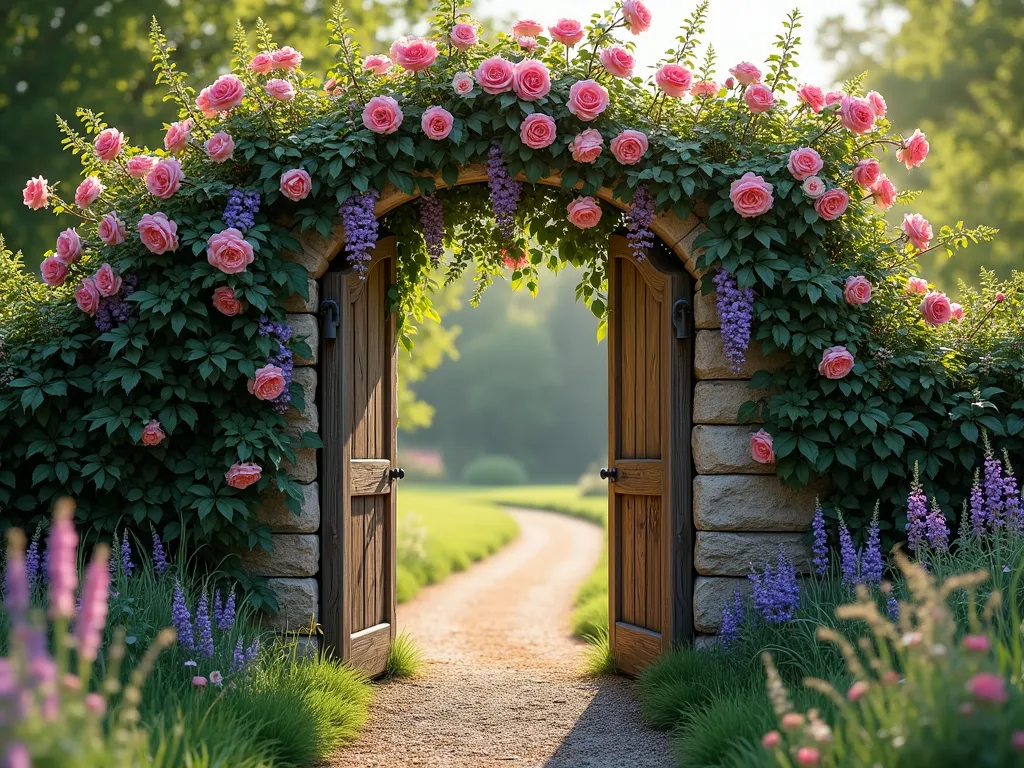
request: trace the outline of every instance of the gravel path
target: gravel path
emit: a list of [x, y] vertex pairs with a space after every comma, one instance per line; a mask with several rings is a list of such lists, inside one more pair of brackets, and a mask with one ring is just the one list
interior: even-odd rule
[[426, 674], [418, 680], [380, 684], [371, 720], [358, 742], [342, 751], [331, 765], [335, 768], [421, 766], [436, 768], [546, 767], [551, 768], [670, 768], [673, 764], [667, 735], [644, 727], [628, 679], [588, 679], [581, 674], [584, 645], [570, 636], [569, 617], [575, 592], [592, 570], [603, 545], [603, 531], [589, 523], [553, 513], [516, 509], [510, 511], [522, 528], [518, 539], [494, 556], [424, 591], [398, 608], [400, 624], [422, 647], [428, 660]]

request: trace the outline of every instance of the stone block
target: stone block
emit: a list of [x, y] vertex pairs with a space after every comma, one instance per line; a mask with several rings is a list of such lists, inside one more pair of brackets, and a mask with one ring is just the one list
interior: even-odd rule
[[784, 365], [787, 359], [785, 355], [774, 355], [768, 358], [761, 351], [761, 343], [752, 342], [747, 352], [745, 365], [738, 372], [731, 369], [724, 355], [723, 342], [720, 332], [716, 330], [699, 330], [696, 335], [695, 344], [695, 358], [694, 363], [695, 375], [698, 380], [719, 379], [750, 379], [755, 372], [761, 370], [775, 370]]
[[294, 339], [304, 341], [310, 346], [311, 356], [307, 358], [296, 355], [293, 362], [297, 366], [303, 366], [316, 365], [318, 361], [319, 343], [319, 330], [317, 316], [308, 314], [287, 314], [286, 319], [292, 329]]
[[718, 649], [721, 644], [721, 637], [717, 635], [699, 634], [694, 637], [693, 647], [699, 651], [710, 651]]
[[269, 577], [314, 577], [319, 571], [320, 548], [318, 536], [307, 534], [273, 534], [271, 538], [272, 542], [272, 551], [268, 552], [261, 549], [254, 549], [242, 556], [242, 566], [253, 575]]
[[316, 368], [308, 366], [298, 367], [293, 369], [293, 382], [302, 385], [304, 398], [307, 403], [316, 403], [318, 377], [318, 373]]
[[689, 260], [692, 260], [695, 264], [697, 259], [703, 254], [705, 248], [695, 248], [693, 244], [700, 235], [707, 231], [707, 228], [702, 222], [689, 231], [679, 244], [687, 255]]
[[695, 568], [699, 574], [706, 576], [745, 576], [754, 571], [763, 569], [765, 562], [774, 562], [781, 548], [784, 555], [792, 559], [801, 573], [809, 571], [812, 556], [810, 546], [803, 533], [741, 533], [710, 531], [697, 531], [695, 550]]
[[311, 448], [300, 448], [295, 451], [296, 459], [294, 464], [285, 460], [281, 462], [281, 468], [291, 474], [298, 483], [311, 483], [317, 479], [317, 461], [316, 450]]
[[699, 284], [695, 292], [693, 308], [694, 306], [694, 324], [696, 329], [720, 329], [720, 321], [717, 310], [717, 294], [713, 292], [706, 294], [702, 294], [702, 288]]
[[742, 380], [710, 380], [696, 382], [694, 392], [693, 420], [695, 424], [738, 424], [739, 409], [745, 402], [759, 400], [767, 395], [767, 391], [762, 389], [749, 389], [749, 382]]
[[298, 294], [292, 294], [286, 300], [284, 307], [286, 312], [293, 313], [302, 313], [317, 314], [319, 311], [319, 289], [318, 282], [310, 276], [307, 282], [308, 299], [304, 299]]
[[737, 475], [698, 475], [693, 482], [693, 507], [694, 525], [698, 530], [721, 531], [804, 531], [809, 528], [814, 512], [815, 498], [824, 491], [824, 482], [813, 483], [801, 489], [794, 489], [783, 485], [773, 476]]
[[259, 523], [269, 525], [274, 533], [316, 533], [320, 526], [320, 507], [318, 483], [302, 484], [303, 497], [298, 516], [288, 509], [284, 494], [275, 489], [270, 489], [262, 493], [256, 516]]
[[319, 621], [319, 588], [316, 580], [312, 578], [270, 578], [267, 583], [276, 593], [280, 611], [272, 616], [264, 616], [264, 628], [278, 632], [308, 633], [311, 625]]
[[319, 425], [318, 410], [314, 401], [306, 401], [304, 410], [300, 411], [294, 408], [289, 408], [285, 415], [288, 423], [286, 428], [288, 432], [298, 438], [301, 438], [302, 433], [308, 431], [319, 433]]
[[750, 448], [750, 435], [758, 430], [752, 426], [698, 425], [693, 428], [691, 439], [693, 458], [697, 473], [701, 475], [758, 474], [775, 474], [774, 464], [760, 464], [752, 458]]
[[745, 598], [752, 594], [752, 584], [748, 578], [713, 577], [698, 576], [695, 581], [694, 590], [694, 624], [696, 632], [707, 633], [716, 633], [721, 625], [722, 612], [727, 605], [731, 605], [737, 588]]

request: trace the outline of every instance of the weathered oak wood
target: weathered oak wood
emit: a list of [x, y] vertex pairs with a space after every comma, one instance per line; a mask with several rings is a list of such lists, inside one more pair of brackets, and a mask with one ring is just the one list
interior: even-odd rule
[[350, 463], [350, 491], [353, 496], [363, 496], [389, 493], [391, 489], [391, 480], [390, 475], [391, 461], [387, 459], [352, 459]]
[[618, 494], [641, 495], [660, 495], [663, 491], [663, 474], [662, 463], [660, 459], [619, 459], [614, 465], [617, 471], [616, 479], [612, 486], [613, 491]]
[[383, 623], [372, 626], [354, 634], [351, 639], [351, 652], [348, 660], [351, 665], [363, 671], [372, 677], [382, 675], [386, 670], [389, 648], [394, 632], [393, 626], [387, 623]]

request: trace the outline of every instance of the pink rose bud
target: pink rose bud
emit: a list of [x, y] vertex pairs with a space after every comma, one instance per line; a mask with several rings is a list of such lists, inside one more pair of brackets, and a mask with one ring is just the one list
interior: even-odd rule
[[98, 291], [102, 297], [111, 297], [116, 295], [120, 292], [122, 285], [122, 278], [115, 273], [112, 267], [108, 264], [104, 262], [93, 276], [94, 281]]
[[927, 293], [928, 289], [928, 284], [926, 280], [918, 277], [912, 277], [908, 279], [906, 287], [906, 293], [909, 295], [921, 295]]
[[866, 96], [867, 101], [870, 103], [875, 113], [877, 119], [881, 119], [885, 117], [887, 110], [887, 105], [885, 100], [879, 92], [875, 91], [870, 91]]
[[531, 19], [524, 19], [516, 22], [512, 27], [512, 36], [516, 38], [523, 37], [535, 37], [543, 32], [543, 27], [540, 23]]
[[70, 228], [63, 231], [58, 237], [56, 245], [56, 258], [66, 265], [69, 265], [79, 260], [82, 253], [82, 242], [80, 237], [74, 228]]
[[283, 71], [294, 71], [300, 67], [303, 59], [303, 55], [288, 45], [272, 52], [270, 56], [274, 70]]
[[567, 207], [568, 219], [572, 224], [581, 229], [586, 229], [594, 226], [598, 224], [602, 215], [602, 211], [600, 205], [593, 197], [587, 196], [575, 199]]
[[789, 156], [787, 166], [790, 173], [797, 180], [802, 181], [812, 176], [816, 176], [823, 167], [823, 161], [819, 153], [812, 148], [805, 147], [792, 150]]
[[364, 61], [364, 69], [378, 75], [383, 75], [389, 71], [393, 65], [392, 61], [388, 56], [381, 54], [374, 54], [367, 57]]
[[159, 255], [176, 250], [179, 244], [177, 236], [177, 224], [160, 211], [154, 214], [143, 214], [137, 226], [141, 241], [145, 247], [153, 253]]
[[116, 212], [109, 212], [102, 217], [98, 226], [98, 235], [103, 242], [109, 246], [114, 246], [124, 242], [127, 235], [125, 226], [118, 216]]
[[749, 62], [743, 61], [728, 70], [741, 85], [748, 86], [760, 82], [762, 74], [759, 68]]
[[474, 85], [473, 77], [469, 73], [463, 72], [459, 72], [454, 77], [452, 83], [452, 87], [456, 94], [460, 96], [467, 96], [473, 91]]
[[716, 96], [720, 89], [718, 84], [713, 81], [699, 81], [694, 83], [690, 91], [692, 96], [696, 98], [707, 98]]
[[858, 162], [855, 166], [852, 172], [853, 178], [856, 184], [861, 187], [866, 189], [870, 189], [878, 182], [881, 175], [880, 165], [877, 159], [872, 158], [868, 158]]
[[231, 317], [240, 313], [243, 309], [242, 302], [236, 298], [234, 290], [227, 286], [221, 286], [215, 289], [212, 299], [212, 306], [225, 316]]
[[442, 140], [448, 137], [452, 130], [454, 121], [452, 114], [442, 107], [438, 106], [432, 106], [424, 110], [421, 120], [421, 127], [425, 135], [432, 140]]
[[851, 132], [858, 135], [866, 133], [873, 127], [875, 120], [875, 112], [870, 102], [866, 99], [850, 96], [844, 96], [840, 105], [839, 116], [841, 124]]
[[500, 56], [495, 56], [481, 62], [475, 72], [475, 80], [487, 94], [496, 95], [510, 91], [513, 87], [514, 71], [514, 65]]
[[842, 379], [852, 371], [855, 362], [852, 354], [843, 346], [834, 346], [825, 350], [818, 368], [820, 374], [831, 380]]
[[235, 274], [245, 272], [247, 266], [254, 261], [254, 251], [252, 245], [245, 240], [240, 231], [234, 228], [228, 228], [223, 231], [213, 235], [209, 238], [207, 252], [208, 262], [213, 266], [226, 274]]
[[1003, 293], [997, 293], [995, 296], [995, 301], [997, 304], [1002, 302], [1005, 301], [1005, 297]]
[[79, 309], [88, 315], [93, 316], [96, 314], [101, 297], [97, 288], [95, 282], [92, 278], [84, 278], [74, 293], [76, 303]]
[[633, 35], [638, 35], [646, 31], [650, 28], [652, 17], [650, 10], [639, 0], [625, 0], [622, 4], [622, 12], [627, 27]]
[[108, 128], [101, 131], [96, 137], [94, 141], [94, 149], [98, 158], [107, 163], [117, 157], [123, 146], [125, 139], [124, 135], [118, 130], [114, 128]]
[[141, 442], [146, 446], [153, 447], [158, 445], [167, 437], [160, 423], [157, 419], [150, 419], [144, 428], [141, 434]]
[[82, 208], [86, 208], [92, 204], [100, 195], [104, 191], [105, 187], [96, 176], [87, 176], [81, 183], [76, 190], [75, 195], [75, 204]]
[[396, 49], [397, 56], [393, 57], [397, 64], [407, 71], [418, 72], [423, 70], [433, 64], [438, 55], [437, 47], [432, 43], [421, 38], [407, 38], [402, 46]]
[[649, 147], [648, 138], [643, 132], [627, 129], [611, 140], [610, 149], [616, 160], [623, 165], [636, 165], [646, 153]]
[[362, 112], [362, 121], [364, 126], [375, 133], [386, 135], [393, 133], [401, 126], [403, 119], [403, 114], [396, 100], [389, 96], [375, 96], [369, 100]]
[[871, 298], [872, 287], [870, 281], [865, 277], [861, 275], [849, 276], [846, 280], [843, 294], [846, 301], [852, 305], [862, 305], [868, 303]]
[[243, 463], [235, 462], [225, 474], [225, 479], [230, 487], [238, 489], [244, 489], [258, 482], [261, 477], [262, 467], [254, 463]]
[[558, 20], [554, 26], [548, 27], [548, 32], [552, 39], [568, 47], [574, 46], [582, 40], [585, 35], [581, 22], [575, 20], [562, 18]]
[[260, 52], [253, 57], [248, 66], [249, 70], [257, 74], [264, 75], [268, 74], [274, 69], [274, 64], [270, 53], [264, 52]]
[[773, 92], [766, 86], [758, 83], [749, 86], [744, 95], [744, 101], [753, 114], [758, 114], [766, 112], [770, 110], [777, 104]]
[[240, 79], [231, 73], [220, 76], [208, 89], [207, 101], [210, 109], [215, 112], [229, 112], [241, 104], [245, 94], [245, 88]]
[[53, 286], [58, 286], [63, 284], [66, 278], [68, 270], [67, 266], [55, 256], [50, 256], [43, 260], [40, 267], [41, 279], [46, 285]]
[[550, 92], [551, 86], [550, 74], [547, 67], [541, 62], [534, 59], [525, 59], [514, 66], [512, 87], [519, 99], [526, 101], [534, 101], [544, 97]]
[[673, 63], [668, 63], [663, 65], [656, 71], [655, 78], [656, 85], [669, 97], [682, 98], [690, 90], [693, 80], [693, 75], [686, 67]]
[[818, 214], [826, 221], [832, 221], [840, 217], [847, 209], [849, 202], [849, 195], [843, 188], [835, 188], [829, 190], [815, 201], [814, 206]]
[[957, 320], [962, 320], [964, 314], [964, 310], [961, 304], [957, 303], [951, 303], [951, 309], [952, 317]]
[[825, 95], [820, 87], [808, 84], [804, 84], [799, 87], [797, 94], [800, 101], [805, 104], [815, 113], [821, 112], [825, 105]]
[[42, 175], [28, 180], [23, 191], [23, 204], [33, 210], [38, 210], [47, 207], [49, 203], [48, 199], [50, 191], [48, 186], [48, 182]]
[[616, 77], [627, 78], [632, 76], [635, 64], [634, 58], [627, 49], [620, 45], [612, 45], [602, 50], [599, 57], [602, 65], [606, 71]]
[[921, 165], [927, 157], [930, 147], [924, 133], [917, 129], [901, 148], [897, 150], [896, 156], [898, 161], [903, 163], [908, 170]]
[[280, 190], [283, 195], [293, 201], [299, 201], [305, 198], [310, 194], [312, 182], [309, 173], [303, 169], [291, 169], [282, 174], [280, 182]]
[[130, 158], [127, 162], [126, 166], [128, 174], [135, 178], [145, 178], [157, 162], [157, 158], [146, 155], [137, 155]]
[[805, 195], [810, 198], [816, 200], [825, 194], [827, 188], [823, 180], [816, 176], [812, 176], [804, 180], [802, 185], [802, 189]]
[[799, 766], [811, 767], [820, 765], [820, 753], [818, 749], [814, 747], [805, 746], [800, 748], [797, 753], [796, 761]]
[[575, 137], [570, 146], [572, 156], [575, 161], [581, 163], [593, 163], [601, 153], [603, 146], [603, 137], [601, 133], [595, 129], [586, 129]]
[[841, 103], [846, 96], [845, 92], [839, 91], [830, 91], [825, 94], [825, 106], [830, 106]]
[[762, 215], [771, 209], [773, 205], [773, 186], [762, 177], [752, 172], [748, 172], [739, 179], [732, 182], [730, 190], [730, 198], [737, 213], [744, 218], [748, 218]]
[[757, 462], [763, 464], [775, 464], [775, 457], [773, 447], [773, 439], [771, 435], [762, 429], [750, 435], [750, 442], [751, 456]]
[[728, 77], [725, 81], [724, 86], [728, 89], [733, 89], [736, 85], [736, 79], [733, 77]]
[[550, 146], [556, 139], [556, 126], [554, 121], [550, 116], [539, 113], [533, 113], [524, 119], [520, 127], [520, 138], [525, 145], [532, 149], [540, 149]]
[[280, 367], [269, 364], [255, 371], [255, 378], [247, 383], [248, 391], [260, 400], [273, 400], [282, 394], [286, 387], [283, 371]]
[[295, 89], [291, 82], [287, 80], [274, 78], [267, 81], [264, 86], [264, 89], [268, 95], [277, 100], [285, 102], [292, 101], [295, 96]]
[[878, 180], [871, 188], [873, 198], [877, 205], [884, 210], [891, 208], [895, 203], [897, 192], [895, 187], [891, 180], [884, 174], [880, 174]]
[[194, 676], [192, 679], [192, 683], [193, 687], [204, 688], [208, 685], [208, 681], [206, 677], [202, 676]]
[[920, 310], [926, 323], [932, 326], [938, 326], [948, 323], [952, 318], [952, 306], [947, 296], [940, 292], [933, 291], [926, 294], [920, 305]]
[[582, 121], [593, 121], [603, 113], [609, 104], [609, 95], [607, 90], [593, 79], [575, 82], [570, 88], [569, 99], [567, 106], [569, 111]]
[[167, 151], [173, 154], [179, 153], [187, 146], [193, 126], [191, 118], [186, 120], [175, 122], [170, 125], [165, 135], [164, 142], [164, 146]]
[[535, 50], [538, 44], [536, 38], [523, 36], [517, 39], [518, 44], [522, 50], [531, 51]]
[[170, 198], [179, 190], [184, 177], [180, 162], [175, 158], [166, 158], [158, 161], [146, 177], [145, 182], [147, 190], [154, 196], [165, 200]]
[[208, 156], [212, 162], [220, 164], [232, 158], [234, 147], [234, 141], [230, 135], [223, 131], [215, 134], [206, 141], [204, 146]]
[[461, 22], [455, 24], [449, 32], [449, 40], [454, 47], [460, 50], [466, 50], [472, 47], [478, 43], [478, 37], [476, 27], [469, 23]]
[[933, 235], [932, 229], [930, 224], [921, 214], [905, 214], [901, 228], [913, 246], [922, 251], [928, 249]]

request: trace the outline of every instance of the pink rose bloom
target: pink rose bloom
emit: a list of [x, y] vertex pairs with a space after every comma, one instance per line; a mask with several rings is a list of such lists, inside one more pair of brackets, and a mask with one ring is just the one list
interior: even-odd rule
[[841, 103], [846, 96], [846, 94], [842, 91], [829, 91], [825, 96], [825, 106], [830, 106], [834, 104]]
[[568, 108], [570, 112], [582, 121], [592, 121], [605, 111], [609, 102], [609, 96], [607, 90], [593, 79], [578, 81], [571, 86], [569, 95]]
[[952, 318], [952, 306], [947, 296], [940, 292], [931, 291], [926, 294], [919, 307], [926, 323], [932, 326], [938, 326], [948, 323]]
[[49, 191], [48, 182], [42, 175], [28, 180], [23, 191], [23, 204], [33, 210], [39, 210], [48, 206], [48, 201]]
[[76, 190], [75, 195], [75, 204], [82, 208], [85, 208], [91, 205], [100, 195], [104, 191], [105, 187], [96, 176], [87, 176], [80, 184]]
[[433, 64], [439, 54], [433, 43], [420, 38], [408, 38], [403, 46], [398, 48], [396, 61], [404, 70], [416, 72], [421, 71]]
[[958, 321], [963, 319], [964, 314], [964, 310], [961, 304], [957, 303], [951, 303], [951, 311], [952, 317]]
[[145, 155], [137, 155], [132, 157], [127, 161], [126, 168], [129, 174], [135, 178], [145, 178], [152, 169], [157, 161], [156, 157]]
[[775, 464], [775, 457], [773, 449], [773, 439], [771, 435], [762, 429], [750, 435], [750, 446], [752, 458], [759, 463], [764, 464]]
[[744, 95], [744, 100], [751, 112], [757, 114], [768, 111], [774, 107], [776, 102], [773, 92], [768, 87], [758, 83], [749, 86]]
[[586, 196], [575, 199], [567, 207], [568, 219], [572, 224], [581, 229], [586, 229], [597, 225], [601, 219], [602, 213], [599, 203], [592, 197]]
[[264, 89], [268, 95], [277, 100], [286, 102], [294, 100], [295, 95], [295, 91], [294, 87], [290, 81], [282, 79], [275, 78], [267, 81], [264, 86]]
[[423, 111], [421, 122], [421, 127], [425, 135], [432, 140], [441, 140], [448, 137], [453, 127], [454, 118], [451, 113], [442, 107], [438, 106], [432, 106]]
[[929, 142], [926, 139], [925, 134], [920, 131], [920, 129], [916, 129], [912, 135], [896, 153], [897, 160], [903, 163], [908, 170], [914, 167], [920, 166], [926, 158], [930, 148]]
[[881, 173], [879, 162], [873, 158], [869, 158], [860, 161], [856, 164], [852, 172], [853, 178], [856, 184], [861, 187], [867, 189], [871, 189], [879, 180]]
[[617, 160], [624, 165], [634, 165], [639, 162], [649, 148], [648, 138], [643, 132], [627, 129], [612, 139], [610, 143], [610, 150]]
[[876, 119], [880, 119], [885, 117], [887, 109], [887, 105], [885, 100], [879, 92], [875, 91], [870, 91], [866, 96], [866, 98], [871, 105], [876, 115]]
[[817, 86], [808, 84], [804, 84], [799, 87], [797, 94], [800, 101], [808, 106], [815, 113], [820, 113], [826, 103], [824, 94], [821, 88]]
[[728, 70], [732, 74], [741, 85], [749, 86], [759, 82], [762, 75], [760, 69], [750, 62], [743, 61]]
[[915, 248], [922, 251], [928, 248], [933, 235], [932, 228], [929, 222], [921, 214], [905, 214], [901, 228]]
[[870, 281], [864, 276], [859, 275], [855, 276], [850, 276], [846, 279], [843, 294], [847, 302], [852, 305], [862, 305], [868, 303], [871, 298], [872, 287]]
[[875, 114], [871, 103], [866, 99], [850, 96], [844, 96], [840, 104], [839, 115], [841, 124], [851, 132], [859, 135], [868, 132], [872, 127], [875, 121]]
[[516, 22], [512, 27], [512, 36], [517, 38], [522, 37], [535, 37], [543, 32], [543, 26], [538, 22], [531, 19], [524, 19]]
[[991, 703], [1005, 703], [1008, 699], [1005, 682], [1001, 676], [995, 674], [982, 672], [977, 674], [968, 681], [967, 690], [977, 701]]
[[193, 676], [192, 681], [193, 687], [205, 688], [207, 686], [208, 682], [207, 678], [203, 676]]
[[556, 137], [556, 128], [554, 120], [550, 116], [539, 113], [533, 113], [524, 119], [520, 128], [520, 137], [523, 143], [528, 147], [535, 150], [544, 148], [551, 145]]
[[844, 378], [851, 372], [854, 366], [854, 359], [851, 353], [843, 346], [834, 346], [825, 350], [818, 368], [819, 373], [829, 379], [835, 380]]
[[917, 277], [913, 277], [908, 279], [906, 287], [906, 293], [909, 295], [920, 295], [925, 294], [928, 290], [928, 282], [922, 278]]
[[625, 22], [628, 28], [633, 35], [637, 35], [648, 30], [652, 19], [652, 15], [649, 9], [639, 0], [625, 0], [622, 4], [622, 11]]
[[120, 292], [122, 285], [122, 278], [114, 272], [113, 268], [108, 264], [104, 262], [93, 276], [96, 287], [100, 295], [104, 297], [111, 297], [116, 295]]
[[94, 316], [97, 311], [101, 297], [97, 288], [95, 282], [92, 278], [84, 278], [74, 293], [76, 303], [79, 309], [87, 315]]
[[225, 478], [229, 486], [238, 489], [244, 489], [258, 482], [261, 477], [262, 467], [254, 463], [243, 463], [235, 462], [225, 474]]
[[160, 211], [154, 214], [143, 214], [137, 226], [141, 241], [151, 252], [158, 255], [176, 250], [179, 244], [177, 236], [177, 224]]
[[119, 218], [116, 212], [109, 212], [102, 217], [98, 225], [98, 235], [103, 242], [109, 246], [113, 246], [123, 243], [126, 238], [126, 229], [123, 222]]
[[166, 438], [166, 434], [162, 428], [160, 422], [156, 419], [150, 419], [144, 428], [141, 434], [141, 441], [143, 445], [150, 447], [158, 445]]
[[254, 252], [252, 247], [243, 237], [240, 231], [232, 227], [211, 236], [208, 241], [207, 256], [210, 264], [226, 274], [235, 274], [245, 272], [247, 266], [254, 261]]
[[180, 162], [174, 158], [166, 158], [158, 161], [146, 177], [145, 182], [148, 191], [158, 198], [166, 200], [173, 196], [179, 189], [184, 176], [182, 172]]
[[40, 267], [41, 279], [46, 285], [53, 286], [58, 286], [63, 284], [66, 278], [68, 270], [67, 265], [65, 264], [55, 256], [50, 256], [43, 260]]
[[273, 60], [270, 53], [266, 52], [260, 52], [253, 57], [248, 66], [249, 70], [257, 74], [265, 75], [270, 73], [274, 69]]
[[601, 153], [603, 146], [603, 137], [601, 133], [595, 129], [586, 129], [575, 137], [570, 146], [572, 156], [575, 161], [581, 163], [593, 163]]
[[713, 81], [699, 81], [693, 84], [691, 91], [691, 96], [705, 98], [715, 96], [719, 90], [719, 85]]
[[452, 83], [452, 87], [455, 93], [460, 96], [467, 96], [473, 91], [474, 83], [473, 77], [469, 73], [463, 72], [459, 72], [454, 77]]
[[302, 169], [290, 169], [282, 174], [280, 181], [280, 191], [284, 196], [293, 201], [300, 201], [309, 195], [311, 190], [311, 179], [308, 173]]
[[814, 204], [815, 209], [822, 218], [827, 221], [832, 221], [840, 217], [847, 209], [849, 202], [849, 195], [843, 188], [835, 188], [828, 191], [816, 200]]
[[478, 67], [475, 72], [476, 81], [487, 94], [496, 95], [510, 91], [513, 87], [514, 71], [514, 65], [500, 56], [496, 56], [483, 61]]
[[187, 146], [193, 126], [191, 118], [186, 120], [175, 122], [170, 125], [165, 135], [164, 142], [165, 149], [173, 154], [180, 152]]
[[961, 643], [962, 647], [966, 650], [978, 653], [986, 653], [991, 649], [992, 645], [990, 639], [985, 635], [969, 635], [964, 637]]
[[274, 70], [283, 71], [294, 71], [300, 67], [303, 59], [303, 55], [288, 45], [272, 52], [270, 56]]
[[362, 113], [362, 121], [364, 126], [373, 132], [386, 135], [397, 131], [403, 120], [403, 114], [396, 100], [389, 96], [375, 96], [367, 103]]
[[781, 743], [781, 735], [776, 729], [767, 733], [763, 736], [761, 741], [762, 745], [765, 749], [773, 749]]
[[207, 90], [207, 101], [210, 109], [216, 112], [228, 112], [241, 104], [245, 94], [245, 88], [240, 79], [232, 74], [226, 74], [219, 77]]
[[737, 213], [746, 218], [762, 215], [771, 209], [773, 205], [773, 186], [762, 177], [752, 172], [748, 172], [739, 179], [733, 181], [730, 190], [730, 198]]
[[108, 128], [101, 131], [96, 137], [94, 141], [94, 149], [98, 158], [103, 161], [108, 162], [114, 159], [120, 152], [123, 146], [125, 138], [123, 134], [118, 130], [114, 128]]
[[532, 51], [536, 49], [538, 45], [536, 38], [524, 36], [517, 39], [517, 41], [521, 49], [528, 51]]
[[787, 166], [789, 171], [796, 180], [802, 181], [812, 176], [816, 176], [823, 167], [823, 160], [818, 152], [812, 148], [805, 147], [792, 150], [789, 156]]
[[524, 251], [520, 252], [518, 256], [515, 256], [502, 249], [502, 263], [507, 268], [515, 270], [521, 270], [529, 264], [528, 254]]
[[827, 190], [825, 182], [817, 176], [812, 176], [804, 180], [802, 187], [804, 194], [808, 197], [815, 200], [824, 195]]
[[548, 28], [549, 35], [556, 41], [568, 47], [572, 47], [581, 41], [584, 36], [584, 31], [580, 22], [575, 20], [562, 18], [557, 21], [555, 25]]
[[79, 260], [82, 253], [82, 243], [77, 231], [73, 228], [68, 228], [58, 236], [56, 246], [56, 258], [66, 265], [69, 265]]
[[894, 205], [897, 194], [896, 188], [890, 179], [885, 174], [881, 174], [876, 182], [871, 189], [875, 201], [883, 210], [887, 210]]
[[796, 760], [798, 765], [811, 767], [819, 765], [820, 757], [820, 753], [818, 749], [814, 747], [805, 746], [800, 748], [797, 752]]
[[388, 56], [381, 54], [374, 54], [367, 57], [364, 61], [364, 70], [369, 71], [381, 76], [388, 72], [394, 64]]
[[212, 306], [224, 315], [230, 317], [237, 315], [242, 311], [242, 302], [236, 297], [233, 289], [227, 286], [221, 286], [215, 289], [212, 299]]
[[613, 45], [603, 49], [600, 53], [600, 61], [605, 70], [614, 76], [622, 78], [627, 78], [632, 76], [635, 63], [634, 58], [627, 49], [620, 45]]
[[272, 400], [281, 395], [287, 385], [281, 368], [272, 364], [267, 365], [255, 371], [255, 378], [247, 383], [248, 391], [260, 400]]
[[550, 74], [547, 67], [542, 63], [534, 59], [525, 59], [514, 66], [512, 86], [519, 99], [526, 101], [534, 101], [544, 97], [550, 92], [551, 87]]
[[730, 76], [725, 80], [724, 84], [725, 88], [730, 90], [734, 88], [736, 84], [736, 79]]
[[213, 135], [206, 141], [204, 146], [208, 156], [212, 162], [219, 164], [231, 159], [235, 145], [231, 136], [225, 132], [221, 131]]
[[466, 50], [477, 44], [478, 38], [476, 27], [469, 23], [461, 22], [455, 24], [452, 28], [449, 34], [449, 38], [453, 46], [460, 50]]
[[655, 81], [658, 87], [667, 95], [674, 98], [681, 98], [686, 95], [693, 82], [693, 75], [688, 69], [678, 64], [670, 63], [662, 65], [656, 72]]
[[209, 87], [202, 89], [197, 97], [195, 102], [196, 106], [203, 114], [206, 118], [214, 118], [217, 116], [217, 112], [210, 106], [209, 99]]

